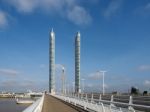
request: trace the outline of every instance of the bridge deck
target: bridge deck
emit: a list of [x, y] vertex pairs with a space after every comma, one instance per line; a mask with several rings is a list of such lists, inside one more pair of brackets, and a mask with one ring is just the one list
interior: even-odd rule
[[78, 112], [78, 111], [64, 103], [57, 99], [49, 95], [45, 95], [43, 107], [42, 112]]

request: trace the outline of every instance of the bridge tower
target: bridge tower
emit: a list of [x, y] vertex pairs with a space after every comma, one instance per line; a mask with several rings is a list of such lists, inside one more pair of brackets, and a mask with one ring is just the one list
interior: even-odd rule
[[75, 37], [75, 93], [80, 93], [81, 92], [80, 85], [80, 32], [77, 32], [76, 36]]
[[55, 94], [55, 34], [53, 30], [53, 28], [50, 33], [50, 39], [49, 54], [49, 91], [51, 94]]

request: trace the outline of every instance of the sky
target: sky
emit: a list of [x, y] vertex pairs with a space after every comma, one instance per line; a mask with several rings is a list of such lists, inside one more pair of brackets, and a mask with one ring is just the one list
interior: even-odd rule
[[0, 0], [0, 91], [25, 91], [29, 90], [38, 91], [48, 90], [49, 72], [48, 74], [49, 62], [49, 35], [52, 28], [53, 28], [56, 36], [56, 87], [58, 92], [60, 90], [61, 74], [61, 65], [65, 66], [67, 80], [67, 84], [71, 89], [73, 85], [75, 73], [74, 72], [74, 43], [76, 32], [80, 30], [81, 36], [81, 79], [86, 79], [81, 81], [81, 88], [83, 88], [83, 82], [85, 90], [98, 91], [102, 91], [102, 74], [97, 72], [103, 70], [107, 71], [105, 74], [105, 88], [107, 92], [116, 91], [127, 92], [132, 85], [140, 89], [140, 91], [146, 90], [150, 91], [150, 24], [150, 0]]

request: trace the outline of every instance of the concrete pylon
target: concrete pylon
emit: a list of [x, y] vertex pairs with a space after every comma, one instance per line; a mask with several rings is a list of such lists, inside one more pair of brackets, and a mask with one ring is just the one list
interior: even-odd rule
[[80, 32], [77, 32], [76, 36], [75, 37], [75, 93], [80, 93], [81, 92], [80, 85]]
[[50, 33], [50, 39], [49, 54], [49, 91], [51, 94], [55, 94], [55, 34], [53, 30], [53, 28]]

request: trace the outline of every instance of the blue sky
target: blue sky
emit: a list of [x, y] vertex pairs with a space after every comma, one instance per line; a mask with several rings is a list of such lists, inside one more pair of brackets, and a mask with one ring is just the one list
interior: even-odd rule
[[102, 90], [102, 76], [98, 77], [97, 70], [106, 70], [105, 83], [106, 81], [106, 91], [112, 91], [116, 90], [121, 91], [127, 91], [130, 86], [135, 86], [143, 90], [150, 90], [150, 50], [149, 52], [150, 44], [150, 0], [85, 0], [33, 0], [0, 0], [0, 91], [25, 91], [29, 89], [34, 90], [43, 90], [48, 89], [48, 64], [49, 34], [52, 27], [53, 27], [56, 37], [56, 73], [57, 81], [56, 85], [59, 85], [61, 70], [60, 64], [65, 66], [66, 69], [67, 81], [71, 89], [74, 78], [74, 38], [77, 31], [81, 31], [81, 78], [85, 78], [85, 87], [89, 90], [93, 88], [98, 91]]

